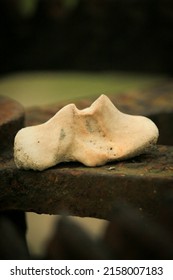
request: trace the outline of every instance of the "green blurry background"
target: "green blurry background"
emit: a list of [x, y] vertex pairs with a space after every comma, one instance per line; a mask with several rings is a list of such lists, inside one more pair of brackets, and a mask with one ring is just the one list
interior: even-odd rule
[[107, 72], [38, 72], [30, 72], [26, 73], [20, 73], [8, 75], [0, 78], [0, 94], [11, 97], [15, 99], [25, 106], [49, 104], [60, 101], [65, 100], [69, 101], [74, 100], [77, 98], [82, 98], [92, 96], [97, 96], [101, 94], [107, 94], [105, 93], [113, 94], [135, 90], [139, 90], [156, 85], [158, 83], [160, 83], [166, 78], [162, 75], [150, 75], [133, 73]]

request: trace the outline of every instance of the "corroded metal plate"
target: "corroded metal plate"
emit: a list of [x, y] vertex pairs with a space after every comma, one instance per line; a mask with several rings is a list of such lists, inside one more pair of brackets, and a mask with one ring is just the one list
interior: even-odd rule
[[43, 172], [18, 170], [15, 166], [12, 159], [5, 162], [0, 160], [0, 176], [1, 180], [0, 197], [0, 210], [17, 209], [25, 211], [33, 211], [38, 213], [59, 214], [64, 211], [72, 215], [93, 217], [109, 219], [115, 201], [120, 200], [124, 200], [131, 203], [142, 214], [146, 214], [152, 216], [158, 216], [162, 209], [162, 201], [165, 194], [173, 189], [173, 147], [162, 146], [158, 146], [156, 150], [149, 154], [140, 156], [131, 160], [120, 162], [115, 162], [102, 167], [90, 168], [76, 163], [60, 164]]

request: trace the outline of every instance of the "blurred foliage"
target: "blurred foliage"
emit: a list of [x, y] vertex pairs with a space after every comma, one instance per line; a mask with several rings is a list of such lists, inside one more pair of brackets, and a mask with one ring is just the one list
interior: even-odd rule
[[[40, 0], [18, 0], [18, 5], [19, 13], [24, 17], [28, 17], [33, 16], [36, 12], [38, 8], [38, 5]], [[70, 10], [75, 8], [80, 0], [57, 0], [59, 1], [54, 1], [54, 4], [59, 2], [59, 4], [63, 6], [64, 9], [66, 9]], [[46, 0], [42, 0], [44, 1]]]
[[0, 2], [0, 54], [1, 58], [0, 73], [3, 74], [12, 71], [35, 70], [83, 70], [92, 71], [102, 70], [131, 71], [136, 72], [173, 74], [173, 38], [172, 34], [173, 26], [173, 1], [156, 0], [152, 1], [148, 0], [67, 0], [5, 0]]
[[18, 6], [19, 12], [23, 17], [27, 17], [32, 16], [35, 14], [38, 4], [38, 1], [40, 0], [18, 0]]
[[26, 106], [37, 104], [39, 105], [49, 103], [58, 102], [64, 100], [73, 100], [77, 98], [83, 98], [91, 96], [97, 97], [101, 94], [114, 94], [122, 92], [127, 92], [131, 90], [140, 90], [154, 85], [160, 83], [165, 79], [164, 76], [131, 74], [126, 73], [110, 72], [93, 73], [85, 72], [36, 72], [38, 73], [13, 74], [0, 79], [0, 94], [14, 98]]
[[76, 7], [79, 1], [80, 0], [62, 0], [64, 6], [69, 9], [72, 9]]

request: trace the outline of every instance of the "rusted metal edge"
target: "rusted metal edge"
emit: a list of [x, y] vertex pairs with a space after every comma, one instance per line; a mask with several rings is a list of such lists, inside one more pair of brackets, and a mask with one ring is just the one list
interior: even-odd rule
[[77, 163], [61, 164], [42, 172], [20, 170], [16, 168], [12, 159], [5, 162], [0, 161], [0, 176], [1, 180], [0, 195], [0, 210], [18, 209], [24, 211], [32, 211], [37, 213], [54, 214], [60, 214], [64, 211], [72, 215], [102, 218], [109, 219], [112, 210], [116, 200], [124, 200], [130, 203], [143, 214], [149, 215], [153, 217], [159, 215], [162, 207], [162, 201], [165, 194], [173, 189], [173, 147], [162, 146], [158, 146], [157, 149], [149, 154], [140, 156], [130, 160], [122, 162], [115, 162], [101, 167], [93, 168], [89, 168]]
[[24, 125], [24, 108], [19, 103], [12, 99], [6, 97], [0, 96], [0, 154], [10, 150], [12, 151], [14, 142], [14, 138], [18, 130], [22, 128]]

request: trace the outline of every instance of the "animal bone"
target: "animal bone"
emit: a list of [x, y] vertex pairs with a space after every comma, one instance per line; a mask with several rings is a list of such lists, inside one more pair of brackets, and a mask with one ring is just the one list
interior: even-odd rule
[[21, 129], [16, 135], [14, 145], [14, 159], [18, 168], [38, 170], [43, 170], [53, 166], [61, 162], [77, 161], [91, 167], [104, 165], [106, 163], [111, 161], [127, 159], [149, 151], [157, 141], [159, 133], [155, 124], [148, 118], [141, 116], [135, 116], [122, 113], [117, 109], [107, 96], [101, 95], [90, 107], [82, 110], [77, 109], [74, 104], [70, 104], [64, 107], [54, 115], [51, 119], [44, 123], [36, 126], [32, 126]]

